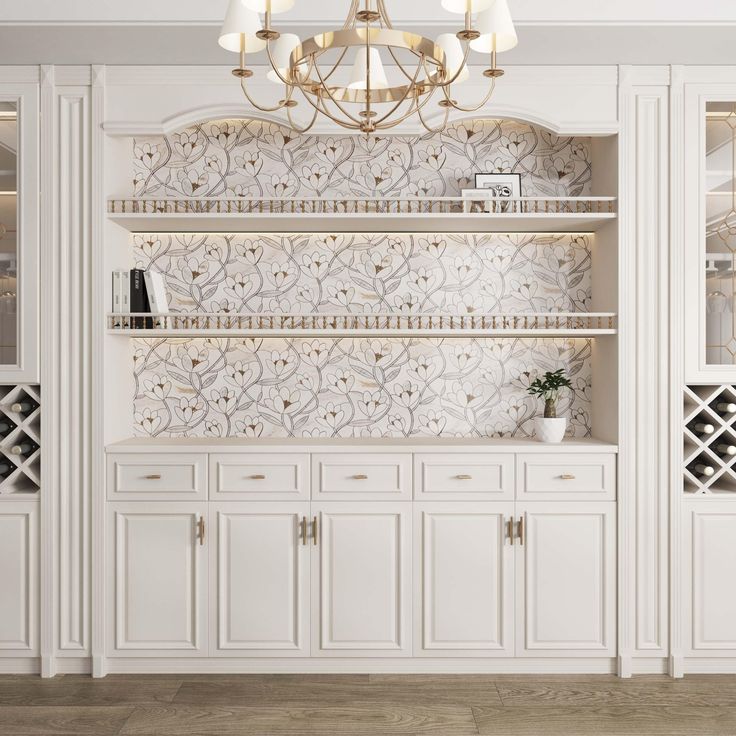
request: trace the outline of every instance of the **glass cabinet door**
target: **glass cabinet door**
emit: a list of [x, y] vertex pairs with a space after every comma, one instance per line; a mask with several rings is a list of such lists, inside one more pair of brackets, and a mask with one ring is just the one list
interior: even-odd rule
[[37, 383], [39, 379], [39, 324], [39, 169], [38, 146], [39, 128], [38, 89], [36, 85], [0, 85], [0, 383]]
[[705, 105], [705, 285], [705, 359], [708, 366], [736, 366], [736, 323], [733, 316], [736, 311], [736, 102], [710, 102]]

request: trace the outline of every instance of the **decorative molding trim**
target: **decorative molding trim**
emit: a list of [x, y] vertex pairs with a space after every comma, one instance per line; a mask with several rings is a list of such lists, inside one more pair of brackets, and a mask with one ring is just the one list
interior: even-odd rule
[[[91, 612], [90, 627], [93, 677], [104, 676], [105, 620], [105, 498], [100, 489], [104, 488], [104, 425], [103, 402], [98, 400], [89, 403], [87, 417], [90, 426], [89, 455], [85, 458], [84, 471], [90, 473], [90, 487], [99, 491], [91, 494]], [[101, 127], [105, 114], [105, 86], [106, 68], [96, 64], [91, 70], [92, 85], [90, 115], [91, 119], [90, 158], [90, 204], [91, 210], [90, 243], [103, 243], [105, 230], [104, 207], [104, 158], [105, 138]], [[100, 397], [104, 386], [104, 326], [101, 320], [92, 318], [104, 311], [105, 277], [103, 249], [92, 247], [90, 265], [90, 301], [84, 328], [89, 337], [89, 347], [91, 354], [90, 395]]]
[[[230, 103], [190, 109], [158, 121], [107, 121], [102, 124], [106, 134], [113, 137], [130, 137], [166, 135], [179, 131], [193, 125], [215, 120], [230, 119], [251, 119], [274, 123], [282, 126], [286, 123], [282, 117], [262, 113], [248, 104]], [[617, 133], [619, 128], [616, 122], [594, 124], [590, 123], [581, 124], [573, 121], [557, 121], [540, 116], [530, 108], [506, 106], [497, 106], [491, 103], [484, 110], [483, 114], [464, 114], [451, 117], [451, 122], [455, 123], [467, 120], [488, 119], [501, 119], [516, 120], [543, 127], [559, 135], [570, 136], [603, 136]], [[408, 125], [404, 124], [381, 136], [392, 135], [423, 134], [427, 131], [417, 123]], [[335, 135], [335, 126], [326, 121], [315, 125], [309, 134], [320, 135]], [[437, 111], [425, 117], [429, 125], [442, 119], [443, 113]], [[340, 131], [340, 135], [351, 135], [351, 131]]]
[[91, 83], [91, 67], [87, 65], [82, 65], [78, 66], [56, 66], [56, 86], [89, 86]]
[[56, 320], [58, 289], [57, 211], [56, 202], [55, 70], [52, 65], [40, 66], [40, 188], [42, 200], [40, 210], [40, 284], [42, 296], [40, 307], [40, 325], [41, 383], [44, 407], [41, 417], [41, 436], [47, 439], [41, 445], [40, 540], [40, 631], [41, 673], [43, 677], [53, 677], [56, 673], [54, 656], [57, 643], [56, 619], [58, 590], [57, 577], [57, 517], [59, 452], [57, 443], [58, 391], [57, 359], [59, 346]]
[[59, 296], [56, 312], [56, 330], [61, 345], [65, 346], [58, 356], [60, 382], [58, 436], [55, 442], [60, 449], [59, 478], [59, 649], [78, 652], [87, 650], [89, 629], [89, 476], [84, 467], [84, 458], [88, 456], [89, 426], [85, 416], [89, 403], [88, 340], [83, 327], [90, 316], [84, 312], [89, 306], [85, 288], [89, 288], [88, 260], [89, 256], [89, 91], [85, 86], [75, 90], [69, 89], [58, 96], [58, 220], [57, 237]]

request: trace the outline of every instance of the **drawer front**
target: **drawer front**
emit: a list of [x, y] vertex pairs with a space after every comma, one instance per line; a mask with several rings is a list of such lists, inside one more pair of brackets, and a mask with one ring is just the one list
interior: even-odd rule
[[170, 453], [164, 454], [121, 454], [107, 455], [107, 480], [108, 498], [112, 500], [145, 500], [156, 501], [207, 500], [207, 456], [203, 454]]
[[512, 500], [514, 496], [514, 454], [448, 453], [428, 453], [414, 455], [414, 474], [415, 498], [426, 501], [433, 500]]
[[538, 453], [517, 455], [517, 497], [527, 500], [616, 500], [616, 456], [611, 454], [597, 454]]
[[411, 454], [385, 453], [378, 454], [364, 453], [330, 453], [312, 455], [312, 478], [313, 498], [320, 498], [338, 500], [411, 500]]
[[214, 454], [210, 456], [210, 478], [211, 498], [222, 501], [231, 500], [275, 501], [280, 500], [309, 500], [309, 454], [269, 453], [254, 453], [252, 454]]

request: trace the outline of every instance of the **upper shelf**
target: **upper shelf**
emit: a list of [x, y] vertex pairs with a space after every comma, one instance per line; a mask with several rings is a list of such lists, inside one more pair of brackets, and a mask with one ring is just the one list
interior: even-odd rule
[[446, 315], [442, 314], [310, 314], [178, 313], [160, 314], [138, 313], [115, 313], [107, 315], [107, 330], [112, 334], [145, 337], [184, 337], [207, 336], [240, 337], [316, 337], [320, 336], [341, 337], [490, 337], [497, 336], [580, 337], [616, 334], [616, 313], [555, 313], [544, 313]]
[[498, 199], [500, 198], [465, 197], [420, 198], [262, 199], [238, 198], [232, 199], [108, 199], [108, 218], [132, 232], [370, 232], [592, 232], [616, 217], [616, 197]]

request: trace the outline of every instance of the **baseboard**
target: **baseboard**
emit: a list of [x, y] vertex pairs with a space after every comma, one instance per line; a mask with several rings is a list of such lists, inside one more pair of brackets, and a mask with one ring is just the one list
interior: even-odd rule
[[333, 674], [394, 673], [419, 674], [425, 673], [442, 674], [610, 674], [616, 672], [616, 660], [612, 658], [518, 658], [477, 660], [444, 658], [440, 659], [403, 660], [393, 659], [306, 659], [172, 658], [168, 659], [152, 658], [111, 657], [104, 660], [107, 674], [120, 673], [144, 673], [167, 674], [200, 673], [223, 674], [243, 673], [266, 674], [282, 673], [295, 674], [322, 673]]
[[631, 672], [634, 675], [649, 674], [667, 674], [669, 661], [667, 657], [633, 657], [631, 660]]
[[0, 674], [40, 674], [41, 668], [41, 664], [40, 657], [35, 656], [33, 657], [0, 657]]
[[683, 670], [685, 677], [689, 674], [736, 674], [736, 657], [702, 658], [697, 658], [685, 657], [683, 660]]

